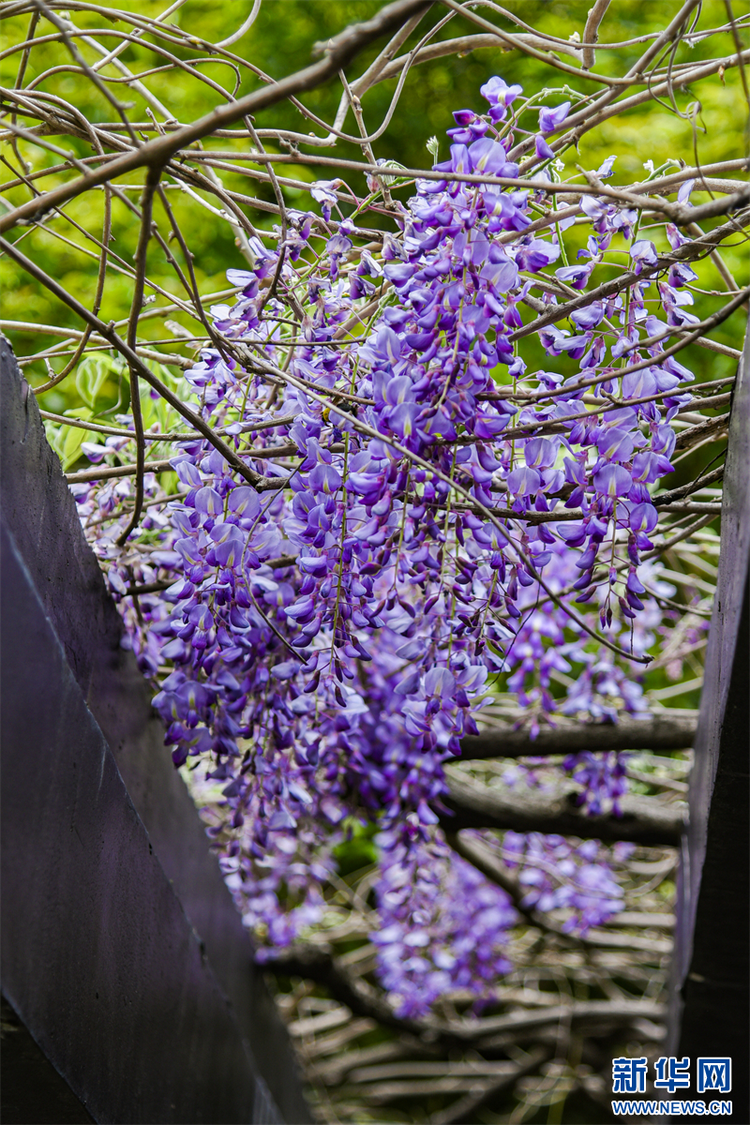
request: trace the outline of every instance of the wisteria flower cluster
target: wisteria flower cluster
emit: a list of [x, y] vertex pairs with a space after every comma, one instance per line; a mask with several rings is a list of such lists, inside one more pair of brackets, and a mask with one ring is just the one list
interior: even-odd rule
[[508, 831], [503, 836], [502, 853], [505, 864], [511, 870], [518, 869], [518, 881], [525, 893], [521, 903], [523, 907], [544, 913], [558, 912], [562, 914], [561, 930], [566, 933], [586, 934], [591, 927], [600, 925], [622, 909], [624, 902], [622, 889], [614, 878], [603, 848], [595, 839], [576, 844], [560, 836], [545, 836], [539, 833], [520, 834]]
[[[155, 699], [175, 764], [195, 771], [195, 791], [224, 811], [211, 830], [221, 843], [223, 868], [249, 927], [272, 946], [286, 945], [321, 916], [325, 882], [348, 815], [377, 821], [382, 861], [376, 893], [382, 924], [377, 940], [381, 978], [402, 1013], [422, 1011], [445, 990], [464, 987], [486, 996], [504, 967], [503, 936], [515, 917], [505, 893], [447, 852], [441, 836], [446, 759], [458, 757], [482, 700], [502, 676], [526, 712], [532, 736], [559, 713], [606, 721], [645, 711], [637, 671], [661, 618], [650, 593], [653, 563], [644, 563], [658, 519], [650, 491], [672, 468], [674, 413], [689, 400], [691, 373], [652, 341], [669, 325], [691, 323], [690, 265], [675, 263], [664, 277], [656, 244], [639, 234], [639, 212], [605, 195], [583, 194], [576, 216], [547, 216], [545, 189], [555, 171], [550, 141], [564, 126], [570, 102], [540, 108], [531, 180], [513, 158], [514, 139], [529, 113], [521, 88], [494, 77], [481, 88], [489, 108], [456, 112], [449, 157], [417, 182], [414, 198], [394, 205], [394, 230], [377, 235], [340, 213], [336, 181], [316, 185], [322, 216], [288, 210], [284, 236], [252, 242], [253, 267], [227, 272], [237, 300], [212, 308], [215, 342], [184, 375], [195, 407], [234, 450], [241, 473], [199, 432], [169, 448], [179, 495], [169, 499], [148, 474], [143, 519], [124, 547], [116, 542], [128, 520], [128, 483], [76, 486], [84, 526], [109, 575], [142, 670], [159, 686]], [[581, 929], [596, 923], [618, 899], [616, 887], [589, 847], [533, 838], [511, 844], [526, 856], [522, 879], [537, 910], [571, 907]], [[616, 756], [587, 755], [565, 763], [581, 782], [591, 812], [611, 807], [624, 792], [624, 768]], [[630, 263], [619, 288], [591, 280], [614, 246]], [[126, 439], [111, 438], [86, 450], [93, 462], [133, 459]], [[544, 369], [531, 367], [530, 354], [544, 354]], [[611, 159], [596, 173], [601, 181], [612, 173]], [[672, 247], [686, 239], [668, 225]], [[553, 867], [569, 881], [550, 883]], [[573, 670], [567, 695], [558, 685]]]
[[473, 994], [479, 1002], [490, 1003], [497, 980], [512, 967], [504, 948], [508, 931], [518, 919], [506, 893], [486, 880], [470, 863], [450, 854], [450, 849], [438, 839], [408, 839], [403, 832], [392, 831], [379, 837], [383, 860], [375, 890], [381, 927], [371, 938], [378, 950], [378, 974], [399, 1015], [410, 1017], [424, 1015], [436, 1000], [456, 990]]

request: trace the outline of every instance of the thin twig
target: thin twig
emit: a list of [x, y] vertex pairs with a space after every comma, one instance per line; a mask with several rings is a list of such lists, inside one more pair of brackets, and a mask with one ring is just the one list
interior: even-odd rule
[[610, 0], [596, 0], [594, 6], [589, 10], [585, 26], [582, 42], [583, 49], [581, 59], [582, 68], [589, 71], [595, 64], [595, 53], [594, 46], [597, 42], [599, 28], [609, 6]]
[[330, 41], [326, 49], [326, 58], [261, 90], [255, 91], [236, 101], [217, 108], [194, 123], [145, 143], [136, 150], [114, 159], [97, 170], [88, 172], [79, 179], [52, 190], [38, 200], [33, 200], [0, 219], [0, 233], [10, 229], [20, 221], [37, 220], [53, 207], [59, 207], [83, 192], [141, 167], [150, 166], [163, 167], [181, 150], [188, 147], [223, 126], [227, 126], [291, 96], [315, 88], [335, 75], [357, 54], [373, 40], [388, 32], [416, 12], [427, 6], [428, 0], [397, 0], [383, 8], [370, 20], [352, 26]]
[[[138, 321], [143, 302], [148, 248], [152, 232], [153, 197], [160, 180], [161, 168], [150, 168], [141, 203], [142, 214], [139, 240], [135, 257], [136, 275], [127, 336], [128, 347], [135, 349], [138, 336]], [[116, 541], [118, 546], [122, 546], [139, 522], [144, 498], [144, 485], [145, 445], [138, 370], [133, 364], [129, 366], [131, 407], [136, 445], [136, 486], [134, 507], [130, 520]]]

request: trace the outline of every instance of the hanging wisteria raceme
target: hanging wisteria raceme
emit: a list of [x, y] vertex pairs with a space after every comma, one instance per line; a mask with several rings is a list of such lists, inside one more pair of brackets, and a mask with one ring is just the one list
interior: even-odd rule
[[[560, 926], [563, 932], [585, 934], [591, 927], [599, 925], [621, 909], [623, 902], [622, 891], [614, 878], [601, 845], [593, 839], [575, 845], [560, 836], [545, 836], [539, 833], [522, 834], [506, 832], [503, 841], [503, 859], [510, 870], [518, 868], [518, 883], [525, 893], [521, 903], [524, 908], [543, 912], [562, 911], [565, 915]], [[621, 860], [633, 850], [632, 845], [620, 844], [615, 849], [617, 858]]]
[[391, 831], [378, 837], [382, 855], [381, 873], [375, 889], [381, 928], [371, 937], [378, 950], [379, 978], [392, 999], [397, 1014], [404, 1017], [423, 1016], [435, 1001], [455, 990], [470, 991], [480, 1004], [491, 1002], [497, 982], [511, 967], [503, 948], [507, 931], [518, 919], [505, 891], [487, 881], [471, 864], [450, 853], [450, 849], [439, 839], [404, 838], [404, 833]]
[[[690, 400], [691, 372], [662, 351], [665, 329], [695, 323], [685, 283], [696, 276], [684, 255], [665, 267], [655, 242], [640, 233], [640, 211], [603, 191], [581, 195], [577, 213], [558, 218], [547, 204], [557, 168], [551, 142], [564, 127], [571, 103], [528, 106], [520, 88], [493, 77], [480, 90], [489, 108], [456, 112], [448, 160], [437, 163], [407, 204], [392, 204], [393, 230], [378, 234], [358, 224], [382, 188], [372, 176], [371, 197], [345, 218], [339, 209], [339, 181], [320, 182], [312, 189], [323, 216], [289, 210], [271, 245], [251, 240], [252, 268], [227, 271], [237, 300], [212, 309], [215, 342], [184, 375], [195, 406], [241, 460], [242, 475], [198, 432], [171, 450], [180, 495], [167, 499], [149, 473], [140, 527], [120, 546], [132, 486], [122, 480], [75, 485], [84, 526], [109, 575], [141, 667], [159, 685], [155, 700], [176, 765], [195, 768], [194, 792], [219, 817], [210, 830], [221, 844], [223, 868], [249, 927], [272, 947], [287, 944], [322, 915], [324, 887], [351, 816], [378, 824], [381, 870], [376, 892], [382, 927], [378, 940], [380, 975], [402, 1014], [421, 1012], [446, 989], [467, 987], [482, 998], [504, 967], [503, 935], [515, 916], [505, 893], [448, 853], [437, 825], [446, 791], [445, 760], [454, 757], [499, 676], [518, 697], [532, 736], [559, 714], [605, 721], [647, 711], [638, 679], [662, 616], [651, 590], [659, 574], [647, 560], [658, 515], [650, 492], [672, 468], [674, 414]], [[525, 856], [522, 881], [538, 911], [571, 906], [583, 929], [617, 911], [621, 900], [597, 852], [532, 837], [504, 844]], [[616, 810], [626, 784], [619, 756], [584, 754], [566, 761], [589, 812]], [[90, 460], [134, 457], [126, 438], [86, 446]], [[522, 176], [512, 153], [526, 137], [537, 156]], [[571, 872], [567, 889], [550, 884], [552, 865]], [[674, 251], [689, 241], [668, 223], [665, 236]], [[589, 177], [599, 185], [613, 173], [610, 159]], [[562, 696], [552, 680], [573, 670], [570, 689]]]

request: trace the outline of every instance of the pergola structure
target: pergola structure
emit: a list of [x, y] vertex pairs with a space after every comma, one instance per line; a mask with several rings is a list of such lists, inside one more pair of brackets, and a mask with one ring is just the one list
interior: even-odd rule
[[[2, 744], [4, 1097], [13, 1120], [227, 1121], [300, 1122], [309, 1119], [287, 1037], [253, 962], [251, 947], [214, 862], [187, 792], [161, 748], [162, 736], [136, 663], [120, 646], [121, 627], [93, 555], [86, 544], [58, 461], [46, 442], [41, 418], [6, 342], [2, 342], [3, 739]], [[690, 819], [683, 833], [669, 1049], [672, 1054], [727, 1056], [734, 1060], [732, 1121], [748, 1119], [748, 690], [748, 578], [750, 558], [750, 341], [740, 366], [732, 418], [722, 520], [723, 545], [690, 797]], [[466, 823], [486, 823], [514, 814], [457, 791], [454, 804]], [[679, 826], [654, 820], [655, 839], [676, 840]], [[633, 808], [633, 820], [642, 836], [645, 810]]]

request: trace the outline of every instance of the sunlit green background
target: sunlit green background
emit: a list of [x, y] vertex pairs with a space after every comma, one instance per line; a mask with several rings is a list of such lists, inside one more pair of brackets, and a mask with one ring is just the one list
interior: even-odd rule
[[[566, 164], [596, 168], [609, 153], [617, 153], [614, 183], [644, 178], [643, 161], [652, 159], [657, 166], [672, 158], [708, 164], [744, 155], [746, 113], [737, 68], [675, 93], [680, 115], [652, 101], [612, 119], [583, 137], [579, 151], [566, 154]], [[446, 129], [452, 126], [453, 109], [484, 106], [478, 88], [492, 73], [523, 85], [527, 93], [565, 85], [567, 76], [517, 51], [491, 48], [415, 66], [389, 127], [374, 146], [376, 156], [392, 158], [408, 166], [428, 166], [431, 161], [424, 144], [433, 134], [441, 141], [441, 155], [447, 155]], [[368, 18], [382, 6], [377, 0], [265, 0], [255, 24], [231, 49], [268, 74], [278, 78], [309, 63], [314, 42], [324, 41], [351, 22]], [[83, 302], [90, 304], [97, 272], [96, 245], [83, 239], [80, 232], [57, 221], [45, 229], [19, 231], [23, 250]], [[226, 289], [225, 269], [244, 265], [229, 226], [172, 188], [169, 197], [188, 239], [202, 293]], [[24, 84], [34, 83], [44, 69], [56, 68], [37, 88], [64, 99], [96, 123], [113, 121], [113, 110], [88, 79], [72, 71], [64, 45], [52, 43], [32, 52]], [[4, 319], [81, 327], [75, 316], [8, 262], [1, 262]], [[616, 43], [663, 28], [680, 8], [673, 0], [614, 0], [603, 23], [601, 43]], [[115, 238], [101, 317], [119, 321], [128, 316], [131, 280], [118, 271], [117, 256], [132, 264], [138, 224], [117, 199], [112, 207]], [[170, 71], [149, 76], [147, 86], [184, 123], [198, 118], [223, 98], [185, 71]], [[218, 41], [232, 34], [250, 11], [250, 0], [228, 4], [207, 0], [190, 0], [169, 19], [203, 40]], [[590, 2], [518, 0], [507, 5], [532, 27], [566, 39], [582, 32]], [[10, 49], [25, 38], [28, 19], [12, 18], [3, 22], [5, 56], [0, 62], [0, 79], [4, 85], [15, 85], [19, 56]], [[101, 233], [102, 191], [75, 200], [66, 211], [84, 230]], [[396, 85], [393, 79], [371, 90], [364, 98], [365, 123], [372, 130], [383, 120]], [[256, 127], [282, 126], [307, 133], [314, 127], [286, 102], [259, 115]], [[336, 83], [307, 93], [303, 102], [326, 123], [334, 119], [342, 88]], [[619, 51], [598, 50], [596, 68], [602, 74], [620, 73], [641, 54], [642, 44]], [[690, 61], [733, 54], [734, 42], [726, 33], [677, 56]], [[120, 58], [136, 73], [162, 65], [165, 61], [147, 45], [130, 45]], [[151, 249], [148, 276], [167, 292], [179, 292], [179, 284], [161, 252]], [[231, 172], [222, 175], [226, 186], [273, 202], [271, 188]], [[20, 141], [17, 149], [34, 171], [60, 163], [60, 157]], [[694, 349], [690, 360], [703, 378], [726, 374], [726, 361]], [[233, 90], [236, 78], [232, 67], [204, 56], [200, 72]], [[45, 395], [44, 406], [59, 411], [73, 405], [77, 393], [71, 380]], [[26, 332], [10, 334], [19, 355], [29, 355], [49, 345], [50, 338]], [[144, 100], [124, 84], [109, 84], [112, 91], [132, 104], [131, 119], [148, 122]], [[708, 28], [726, 22], [723, 0], [705, 0], [699, 26]], [[78, 24], [100, 29], [100, 41], [115, 45], [118, 39], [101, 34], [113, 26], [94, 12], [75, 14]], [[280, 166], [280, 174], [307, 181], [336, 173], [307, 169], [302, 158], [299, 166]], [[76, 138], [55, 135], [50, 141], [80, 157], [90, 155], [89, 145]], [[727, 264], [741, 282], [747, 274], [744, 247], [726, 251]], [[438, 38], [451, 38], [478, 30], [459, 16], [438, 32]], [[4, 141], [2, 175], [7, 183], [18, 170], [18, 156]], [[350, 80], [362, 72], [384, 44], [380, 42], [358, 57], [349, 69]], [[123, 6], [130, 11], [157, 17], [165, 4], [143, 0]], [[287, 189], [289, 205], [307, 208], [311, 203], [305, 191]], [[136, 201], [142, 176], [136, 173], [119, 181]], [[359, 147], [340, 141], [334, 153], [361, 160]], [[444, 17], [446, 10], [437, 4], [420, 26], [420, 32]], [[17, 204], [29, 197], [26, 187], [8, 190], [3, 198]], [[244, 70], [237, 93], [245, 93], [261, 84]], [[598, 87], [583, 75], [572, 80], [576, 89], [589, 94]], [[48, 377], [39, 362], [26, 370], [36, 386]], [[142, 338], [163, 336], [163, 327], [143, 321]], [[259, 229], [275, 221], [265, 212], [248, 213]], [[728, 326], [715, 337], [736, 344], [737, 326]], [[708, 288], [722, 288], [718, 275], [710, 269], [704, 275]], [[236, 149], [247, 142], [223, 139], [210, 146]], [[514, 30], [510, 21], [490, 12], [500, 28]], [[89, 62], [97, 57], [85, 43], [80, 47]], [[350, 180], [355, 190], [365, 189], [356, 174]], [[176, 56], [195, 59], [195, 54], [176, 48]], [[350, 113], [344, 128], [357, 131]], [[73, 240], [75, 248], [60, 240], [59, 233]], [[690, 114], [699, 101], [695, 124]], [[707, 297], [707, 312], [717, 304]], [[178, 313], [175, 320], [193, 327]], [[47, 187], [60, 178], [45, 179]]]

